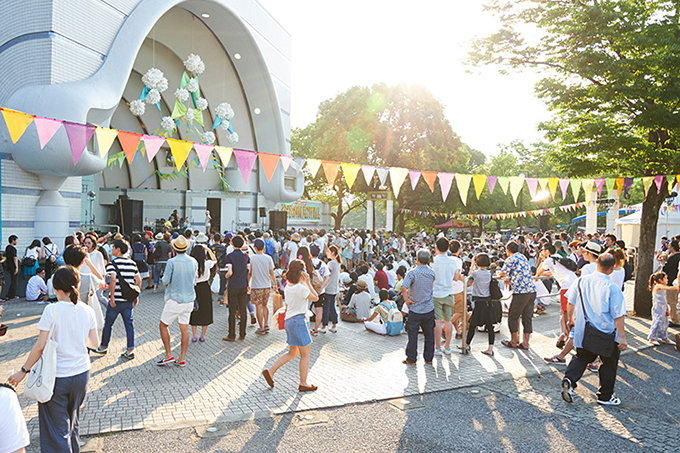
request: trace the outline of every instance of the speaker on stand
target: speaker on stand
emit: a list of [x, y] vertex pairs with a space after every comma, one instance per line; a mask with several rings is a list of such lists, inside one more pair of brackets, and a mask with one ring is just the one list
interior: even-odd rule
[[123, 235], [130, 235], [136, 232], [142, 232], [143, 216], [143, 200], [132, 200], [126, 197], [121, 196], [115, 201], [114, 206], [116, 213], [116, 219], [115, 223], [119, 226]]
[[273, 211], [269, 211], [269, 227], [272, 231], [287, 230], [287, 211], [277, 211], [271, 210]]

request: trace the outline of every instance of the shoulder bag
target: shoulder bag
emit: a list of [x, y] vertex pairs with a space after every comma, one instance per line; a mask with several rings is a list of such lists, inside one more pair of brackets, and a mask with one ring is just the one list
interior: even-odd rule
[[54, 339], [54, 333], [57, 317], [58, 306], [55, 302], [53, 306], [53, 319], [48, 338], [46, 344], [40, 357], [34, 365], [29, 373], [23, 393], [26, 397], [42, 403], [50, 401], [53, 395], [54, 387], [56, 376], [57, 352], [57, 343]]
[[491, 277], [489, 285], [490, 300], [499, 301], [501, 300], [503, 296], [499, 283], [493, 276], [493, 272], [491, 271], [490, 270]]
[[582, 342], [582, 347], [591, 352], [603, 357], [611, 357], [616, 346], [615, 337], [616, 339], [616, 330], [610, 333], [606, 333], [601, 331], [589, 323], [588, 319], [587, 319], [585, 307], [580, 285], [582, 280], [579, 280], [578, 284], [579, 294], [581, 301], [585, 323], [584, 335]]
[[[117, 277], [117, 282], [120, 282], [121, 294], [124, 299], [129, 302], [134, 302], [139, 296], [141, 292], [140, 288], [136, 285], [132, 285], [125, 280], [122, 276], [118, 267], [114, 260], [112, 260], [111, 263], [115, 270]], [[115, 288], [112, 289], [115, 291]]]

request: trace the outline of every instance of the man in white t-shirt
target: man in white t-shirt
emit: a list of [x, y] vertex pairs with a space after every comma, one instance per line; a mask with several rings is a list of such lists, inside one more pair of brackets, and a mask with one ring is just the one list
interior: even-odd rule
[[362, 249], [363, 241], [361, 237], [358, 233], [359, 232], [355, 232], [353, 241], [354, 245], [352, 259], [352, 260], [356, 265], [360, 260], [361, 262], [361, 253]]
[[374, 238], [369, 234], [366, 242], [367, 262], [371, 263], [374, 255], [376, 246], [377, 244]]
[[[455, 339], [462, 339], [462, 333], [459, 324], [465, 310], [466, 304], [464, 298], [464, 280], [462, 277], [458, 279], [454, 279], [452, 287], [454, 299], [454, 312], [451, 320], [452, 324], [456, 331]], [[452, 254], [451, 258], [455, 261], [459, 271], [458, 276], [463, 268], [463, 263], [459, 256], [461, 248], [461, 244], [457, 239], [449, 242], [449, 249]]]
[[[454, 313], [454, 299], [452, 286], [454, 281], [459, 275], [459, 270], [455, 261], [446, 254], [449, 248], [449, 242], [444, 238], [439, 238], [436, 242], [436, 255], [432, 264], [432, 268], [435, 273], [435, 278], [433, 287], [433, 291], [435, 322], [435, 355], [451, 354], [450, 345], [452, 330], [451, 320]], [[445, 336], [445, 344], [443, 349], [441, 348], [442, 322]]]
[[603, 250], [601, 245], [591, 241], [588, 241], [583, 249], [582, 255], [585, 261], [587, 261], [589, 264], [584, 265], [581, 269], [581, 276], [588, 275], [596, 271], [597, 267], [596, 262]]
[[568, 338], [569, 332], [566, 319], [568, 302], [566, 295], [567, 291], [571, 285], [576, 279], [576, 275], [574, 271], [569, 270], [558, 261], [559, 256], [556, 256], [556, 247], [551, 244], [544, 244], [541, 255], [544, 260], [541, 267], [536, 273], [536, 277], [545, 276], [551, 276], [557, 281], [560, 286], [560, 299], [561, 309], [560, 320], [561, 334], [558, 340], [558, 347], [563, 346]]
[[29, 280], [26, 287], [26, 301], [37, 301], [40, 303], [44, 303], [48, 301], [48, 290], [44, 278], [46, 274], [44, 267], [39, 267], [36, 272], [36, 275], [32, 276]]

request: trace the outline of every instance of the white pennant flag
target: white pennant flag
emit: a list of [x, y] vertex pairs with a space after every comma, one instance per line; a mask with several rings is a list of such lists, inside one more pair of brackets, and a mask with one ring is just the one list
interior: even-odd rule
[[378, 175], [380, 181], [380, 185], [383, 186], [385, 185], [389, 172], [389, 168], [377, 168], [376, 171]]
[[364, 165], [362, 165], [362, 171], [367, 185], [370, 187], [371, 185], [372, 180], [375, 173], [376, 169], [374, 166]]

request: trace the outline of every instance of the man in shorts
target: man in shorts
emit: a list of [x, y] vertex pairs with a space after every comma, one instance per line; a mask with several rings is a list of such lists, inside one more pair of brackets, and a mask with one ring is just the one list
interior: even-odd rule
[[[433, 292], [435, 323], [435, 355], [451, 354], [450, 345], [452, 330], [451, 320], [454, 313], [454, 305], [453, 282], [458, 274], [458, 268], [456, 263], [453, 258], [448, 256], [449, 243], [447, 239], [442, 237], [436, 240], [436, 255], [432, 264], [432, 268], [435, 273], [435, 279], [433, 288]], [[445, 342], [444, 349], [441, 348], [442, 326], [442, 321], [444, 326]]]
[[456, 331], [455, 339], [462, 339], [461, 327], [459, 325], [463, 315], [465, 307], [464, 288], [464, 279], [460, 273], [463, 268], [463, 263], [459, 256], [461, 249], [461, 243], [457, 240], [452, 240], [449, 245], [449, 249], [451, 252], [451, 257], [456, 263], [458, 270], [457, 279], [454, 279], [452, 287], [454, 299], [454, 304], [453, 315], [451, 319], [452, 324]]
[[[190, 247], [190, 243], [185, 236], [181, 235], [170, 243], [177, 255], [168, 260], [162, 279], [162, 283], [166, 286], [165, 293], [165, 303], [160, 322], [160, 334], [165, 350], [165, 357], [157, 362], [157, 365], [162, 366], [176, 363], [180, 367], [186, 366], [186, 354], [189, 342], [189, 327], [190, 315], [193, 310], [196, 297], [194, 288], [198, 277], [198, 262], [186, 253]], [[173, 357], [168, 326], [173, 323], [176, 318], [178, 321], [181, 333], [181, 352], [178, 360]]]
[[265, 240], [258, 238], [254, 242], [255, 254], [250, 256], [250, 268], [248, 277], [250, 285], [251, 302], [256, 306], [257, 319], [259, 327], [255, 334], [263, 335], [269, 333], [269, 327], [267, 324], [269, 314], [267, 306], [272, 289], [277, 292], [277, 285], [274, 270], [274, 264], [272, 258], [268, 255], [264, 253], [265, 249]]

